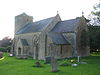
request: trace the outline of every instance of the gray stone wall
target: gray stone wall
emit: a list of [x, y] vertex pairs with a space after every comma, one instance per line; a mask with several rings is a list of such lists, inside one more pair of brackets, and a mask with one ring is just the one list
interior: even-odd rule
[[[15, 35], [15, 40], [14, 49], [16, 54], [18, 48], [17, 44], [18, 46], [18, 40], [21, 39], [26, 39], [29, 45], [29, 47], [27, 48], [29, 48], [27, 52], [28, 52], [29, 55], [33, 57], [34, 53], [34, 47], [33, 40], [34, 42], [33, 38], [34, 40], [34, 35], [35, 35], [39, 36], [40, 34], [40, 32], [35, 32], [37, 33], [29, 33], [25, 34]], [[20, 47], [20, 44], [19, 45]]]
[[63, 56], [62, 54], [62, 58], [71, 57], [72, 57], [72, 46], [70, 45], [63, 45], [62, 48], [63, 51], [62, 52]]
[[[84, 18], [85, 17], [81, 17], [80, 20], [80, 22], [78, 26], [77, 25], [76, 33], [77, 37], [76, 35], [77, 39], [75, 40], [77, 40], [76, 45], [77, 43], [77, 48], [76, 46], [77, 50], [78, 56], [88, 56], [90, 53], [89, 45], [85, 46], [86, 47], [82, 46], [81, 45], [81, 36], [83, 31], [84, 31], [88, 32], [88, 30], [89, 32], [88, 27]], [[85, 38], [88, 40], [89, 40], [89, 37]], [[89, 41], [85, 41], [83, 42], [87, 42]], [[85, 36], [85, 35], [84, 34], [84, 36]]]
[[76, 38], [76, 33], [72, 32], [74, 33], [70, 32], [68, 33], [63, 33], [64, 38], [70, 43], [72, 48], [71, 47], [72, 51], [72, 57], [76, 57], [77, 55], [76, 42], [77, 41]]
[[52, 27], [53, 29], [55, 25], [60, 21], [61, 21], [60, 16], [57, 14], [53, 19], [48, 25], [41, 33], [39, 39], [40, 37], [40, 42], [39, 49], [40, 47], [39, 55], [40, 55], [39, 59], [44, 59], [45, 57], [46, 55], [47, 57], [47, 47], [48, 49], [47, 41], [47, 37], [46, 37], [48, 33], [48, 32], [52, 30]]
[[[51, 54], [51, 50], [52, 49], [54, 50], [55, 54], [55, 58], [60, 59], [68, 57], [72, 57], [72, 46], [70, 45], [58, 45], [54, 44], [53, 43], [50, 37], [47, 38], [48, 42], [47, 40], [47, 47], [48, 45], [47, 50], [47, 56], [51, 56], [50, 52]], [[53, 45], [52, 48], [51, 47], [50, 43], [51, 44], [53, 44]]]

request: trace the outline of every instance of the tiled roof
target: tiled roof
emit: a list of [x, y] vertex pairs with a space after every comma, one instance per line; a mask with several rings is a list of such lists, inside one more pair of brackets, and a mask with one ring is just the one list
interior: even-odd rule
[[61, 35], [63, 34], [57, 33], [49, 33], [48, 35], [52, 40], [54, 44], [69, 44], [69, 42]]
[[[17, 32], [16, 34], [21, 34], [35, 32], [39, 32], [46, 28], [48, 25], [53, 19], [53, 17], [45, 19], [39, 21], [28, 24]], [[57, 33], [62, 32], [74, 32], [76, 27], [76, 24], [77, 26], [80, 20], [81, 19], [77, 18], [75, 19], [67, 20], [58, 22], [55, 26], [50, 32], [59, 32]]]
[[44, 29], [53, 18], [53, 17], [45, 19], [39, 21], [28, 24], [17, 32], [16, 34], [31, 33], [32, 32], [38, 32]]
[[57, 23], [55, 27], [50, 31], [52, 32], [74, 32], [75, 30], [76, 25], [79, 23], [79, 19], [70, 19], [72, 20], [68, 20], [62, 21]]

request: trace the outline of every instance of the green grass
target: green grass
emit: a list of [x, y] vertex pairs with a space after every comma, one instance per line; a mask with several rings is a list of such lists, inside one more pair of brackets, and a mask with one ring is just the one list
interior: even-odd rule
[[[6, 53], [5, 56], [4, 54], [5, 58], [6, 59], [0, 60], [0, 75], [100, 75], [100, 56], [96, 56], [96, 55], [83, 58], [82, 59], [81, 61], [87, 62], [87, 64], [81, 64], [76, 67], [68, 66], [58, 66], [58, 67], [60, 71], [56, 73], [52, 73], [51, 70], [51, 66], [47, 64], [44, 64], [44, 61], [40, 61], [40, 63], [44, 66], [42, 67], [32, 67], [32, 66], [35, 61], [36, 60], [30, 59], [32, 58], [28, 59], [17, 59], [14, 57], [9, 57]], [[59, 63], [64, 61], [60, 60]]]

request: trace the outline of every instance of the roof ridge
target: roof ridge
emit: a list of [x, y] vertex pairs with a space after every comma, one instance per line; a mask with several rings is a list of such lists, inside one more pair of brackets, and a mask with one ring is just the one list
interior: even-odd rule
[[54, 18], [52, 17], [43, 19], [33, 22], [33, 23], [41, 21], [48, 19]]
[[62, 22], [66, 21], [77, 20], [76, 18], [74, 19], [64, 20], [60, 22]]

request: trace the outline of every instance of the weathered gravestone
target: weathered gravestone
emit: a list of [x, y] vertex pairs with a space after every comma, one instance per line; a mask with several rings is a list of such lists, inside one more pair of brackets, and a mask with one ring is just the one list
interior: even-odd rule
[[50, 56], [46, 56], [45, 59], [45, 64], [50, 64], [51, 62], [51, 57]]
[[0, 58], [4, 57], [3, 56], [3, 52], [0, 52]]
[[39, 61], [36, 61], [33, 65], [33, 67], [42, 67], [42, 66]]

